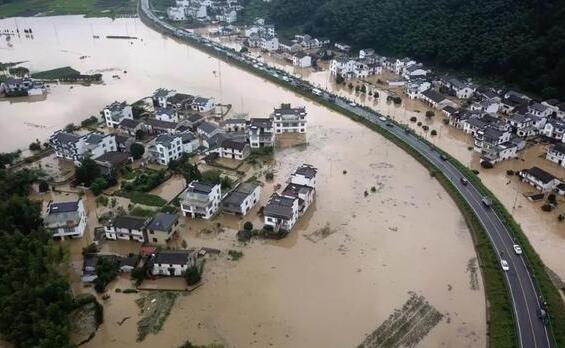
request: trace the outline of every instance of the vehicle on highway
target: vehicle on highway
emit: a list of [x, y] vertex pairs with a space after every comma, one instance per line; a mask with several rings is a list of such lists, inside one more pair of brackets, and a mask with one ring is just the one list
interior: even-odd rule
[[464, 186], [467, 186], [468, 182], [469, 183], [468, 179], [467, 179], [463, 177], [462, 178], [461, 176], [460, 181]]
[[504, 272], [505, 271], [509, 271], [509, 269], [510, 269], [507, 261], [503, 259], [499, 262], [501, 262], [501, 266]]
[[406, 134], [410, 134], [411, 132], [412, 131], [408, 128], [405, 128], [404, 131]]
[[388, 120], [385, 118], [387, 117], [381, 116], [380, 115], [379, 120], [384, 121]]
[[316, 95], [321, 96], [322, 94], [321, 90], [317, 89], [312, 89], [312, 93]]
[[447, 161], [448, 159], [448, 157], [446, 155], [442, 154], [441, 153], [440, 157], [443, 161]]
[[520, 246], [518, 244], [514, 244], [513, 247], [514, 250], [517, 255], [518, 255], [522, 254], [522, 250]]
[[387, 121], [386, 126], [391, 127], [395, 126], [394, 125], [393, 123], [389, 122], [388, 123]]
[[542, 308], [541, 308], [539, 309], [538, 310], [538, 317], [545, 325], [546, 323], [547, 325], [548, 319], [546, 311]]
[[484, 206], [489, 207], [491, 207], [492, 203], [492, 202], [488, 197], [484, 197], [481, 199], [481, 203], [482, 202]]
[[350, 102], [349, 105], [353, 107], [356, 107], [358, 105], [354, 102]]

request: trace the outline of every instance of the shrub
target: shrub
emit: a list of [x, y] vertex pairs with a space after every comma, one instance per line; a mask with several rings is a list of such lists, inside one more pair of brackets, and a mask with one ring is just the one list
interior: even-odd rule
[[443, 121], [444, 124], [447, 125], [449, 124], [449, 119], [448, 118], [444, 118]]
[[507, 170], [506, 173], [506, 175], [511, 176], [512, 176], [516, 173], [512, 170]]
[[248, 221], [247, 220], [244, 224], [243, 228], [248, 231], [249, 231], [253, 230], [253, 226], [252, 222]]
[[365, 190], [364, 193], [364, 197], [367, 197], [369, 194], [367, 190]]
[[430, 134], [432, 135], [430, 136], [436, 136], [438, 134], [436, 130], [434, 130], [436, 129], [432, 130]]
[[272, 181], [274, 178], [274, 173], [272, 172], [267, 172], [265, 175], [266, 180], [268, 181]]
[[426, 133], [429, 129], [429, 126], [425, 125], [423, 125], [422, 128]]
[[29, 150], [32, 151], [40, 151], [41, 149], [41, 143], [38, 141], [34, 142], [29, 145]]
[[189, 268], [188, 268], [185, 274], [185, 279], [187, 283], [187, 285], [191, 286], [196, 284], [200, 282], [201, 280], [201, 273], [197, 266], [193, 266]]
[[422, 122], [417, 122], [417, 126], [422, 126]]
[[425, 114], [426, 118], [430, 119], [435, 116], [435, 112], [430, 110], [427, 110]]
[[97, 196], [101, 194], [104, 189], [108, 187], [108, 181], [103, 177], [97, 177], [92, 183], [90, 187], [91, 190], [95, 196]]
[[104, 207], [108, 206], [109, 201], [107, 196], [103, 195], [96, 197], [96, 204], [99, 205], [104, 206]]
[[552, 193], [548, 195], [547, 199], [550, 204], [555, 205], [557, 204], [556, 195], [553, 193]]
[[414, 116], [410, 118], [411, 123], [412, 122], [416, 122], [417, 120], [418, 119]]
[[494, 167], [494, 166], [491, 162], [487, 161], [482, 161], [481, 163], [481, 167], [486, 169], [490, 169]]
[[235, 261], [239, 259], [243, 256], [243, 253], [240, 251], [234, 250], [230, 250], [229, 249], [228, 254], [234, 262]]
[[344, 83], [345, 81], [344, 77], [340, 74], [337, 74], [335, 80], [338, 85], [340, 85]]
[[376, 191], [376, 187], [374, 186], [372, 186], [370, 190], [371, 190], [372, 193], [375, 193]]
[[39, 182], [38, 188], [41, 193], [49, 191], [49, 184], [45, 181], [43, 180]]
[[343, 173], [345, 176], [347, 174], [347, 170], [343, 170], [342, 174]]
[[92, 116], [86, 119], [81, 122], [81, 127], [88, 127], [97, 124], [98, 120], [95, 116]]
[[553, 206], [550, 204], [547, 203], [541, 206], [541, 210], [545, 212], [551, 212], [553, 210]]

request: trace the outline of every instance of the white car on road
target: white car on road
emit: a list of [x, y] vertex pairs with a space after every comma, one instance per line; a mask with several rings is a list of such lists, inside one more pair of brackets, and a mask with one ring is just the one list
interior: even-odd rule
[[501, 262], [501, 266], [504, 271], [509, 271], [509, 269], [510, 269], [507, 261], [503, 259], [499, 262]]
[[388, 120], [385, 118], [387, 117], [381, 116], [380, 115], [379, 120], [384, 121]]
[[520, 246], [516, 244], [514, 244], [513, 247], [514, 250], [517, 255], [518, 255], [522, 254], [522, 250]]

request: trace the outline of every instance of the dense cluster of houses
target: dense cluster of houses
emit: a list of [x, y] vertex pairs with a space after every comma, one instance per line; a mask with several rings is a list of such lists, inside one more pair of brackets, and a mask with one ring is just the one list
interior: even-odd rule
[[209, 22], [218, 22], [230, 24], [237, 21], [237, 13], [243, 8], [238, 0], [175, 0], [175, 6], [167, 7], [167, 18], [172, 21], [195, 21], [204, 23]]

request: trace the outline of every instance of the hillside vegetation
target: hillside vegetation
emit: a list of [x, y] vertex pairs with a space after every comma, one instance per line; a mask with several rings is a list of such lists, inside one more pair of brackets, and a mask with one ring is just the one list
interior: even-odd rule
[[82, 14], [95, 17], [113, 17], [123, 15], [131, 15], [136, 13], [136, 8], [137, 0], [0, 0], [0, 17], [32, 16], [37, 14], [48, 15], [59, 15]]
[[547, 98], [558, 97], [565, 98], [565, 1], [557, 0], [475, 0], [471, 1], [453, 0], [312, 0], [305, 2], [301, 0], [273, 0], [266, 10], [266, 16], [285, 32], [291, 27], [312, 34], [346, 42], [357, 48], [372, 47], [382, 54], [413, 57], [433, 66], [467, 72], [490, 79], [503, 81], [511, 86], [516, 86], [535, 95]]

